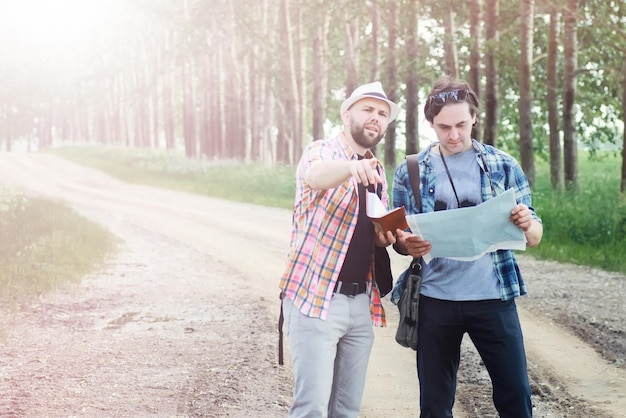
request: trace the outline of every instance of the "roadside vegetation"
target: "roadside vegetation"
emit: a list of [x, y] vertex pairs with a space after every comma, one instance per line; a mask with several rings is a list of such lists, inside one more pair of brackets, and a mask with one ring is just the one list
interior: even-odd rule
[[[577, 192], [551, 191], [548, 163], [537, 160], [537, 182], [533, 191], [534, 206], [544, 222], [544, 239], [538, 247], [529, 249], [525, 252], [539, 258], [591, 266], [626, 274], [626, 258], [623, 253], [626, 248], [626, 202], [619, 192], [620, 159], [616, 152], [595, 152], [592, 159], [588, 154], [581, 152], [579, 164], [580, 172], [579, 188]], [[294, 167], [271, 167], [231, 162], [211, 162], [189, 161], [184, 155], [162, 151], [101, 147], [66, 147], [51, 149], [47, 151], [70, 160], [102, 170], [123, 181], [179, 190], [239, 201], [249, 202], [292, 210], [294, 191]]]
[[50, 290], [60, 288], [70, 282], [76, 281], [104, 261], [114, 249], [118, 239], [99, 225], [80, 215], [61, 202], [38, 198], [31, 198], [10, 190], [0, 189], [0, 299], [9, 306], [15, 303], [22, 297], [42, 294]]

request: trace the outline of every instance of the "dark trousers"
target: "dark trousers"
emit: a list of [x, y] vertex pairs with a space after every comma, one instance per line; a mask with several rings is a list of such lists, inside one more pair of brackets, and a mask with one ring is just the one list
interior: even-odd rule
[[493, 402], [501, 418], [520, 417], [532, 417], [531, 395], [522, 333], [514, 300], [505, 301], [495, 300], [461, 302], [445, 301], [421, 296], [419, 308], [419, 338], [417, 354], [418, 373], [420, 389], [420, 406], [422, 418], [437, 418], [452, 417], [452, 409], [455, 397], [457, 376], [460, 360], [460, 348], [463, 335], [467, 332], [481, 357], [491, 378], [493, 391]]

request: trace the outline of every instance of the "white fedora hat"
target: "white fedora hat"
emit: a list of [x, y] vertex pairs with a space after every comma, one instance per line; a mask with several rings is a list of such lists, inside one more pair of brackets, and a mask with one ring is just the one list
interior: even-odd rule
[[372, 98], [384, 101], [390, 106], [389, 123], [396, 119], [400, 112], [400, 109], [398, 105], [388, 99], [384, 91], [383, 91], [381, 82], [376, 81], [357, 87], [352, 93], [341, 105], [340, 110], [340, 114], [342, 114], [352, 106], [356, 101], [366, 98]]

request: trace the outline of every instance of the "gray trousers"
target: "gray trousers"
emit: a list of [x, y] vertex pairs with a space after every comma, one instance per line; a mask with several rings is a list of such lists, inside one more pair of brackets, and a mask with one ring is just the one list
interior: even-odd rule
[[291, 353], [295, 381], [293, 401], [288, 417], [293, 418], [354, 418], [358, 417], [363, 394], [369, 359], [374, 340], [374, 335], [370, 311], [370, 302], [368, 294], [360, 294], [354, 297], [350, 297], [340, 294], [334, 294], [327, 320], [308, 317], [297, 310], [289, 299], [283, 299], [286, 333]]

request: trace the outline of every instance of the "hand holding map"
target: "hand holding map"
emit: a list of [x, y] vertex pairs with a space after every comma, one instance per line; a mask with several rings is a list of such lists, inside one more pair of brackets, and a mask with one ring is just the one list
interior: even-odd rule
[[503, 193], [479, 205], [472, 207], [410, 215], [406, 217], [412, 232], [433, 244], [431, 251], [423, 257], [427, 264], [432, 258], [443, 257], [467, 261], [476, 259], [487, 253], [501, 249], [526, 250], [526, 240], [523, 231], [509, 221], [511, 211], [516, 205], [515, 194], [512, 188]]

